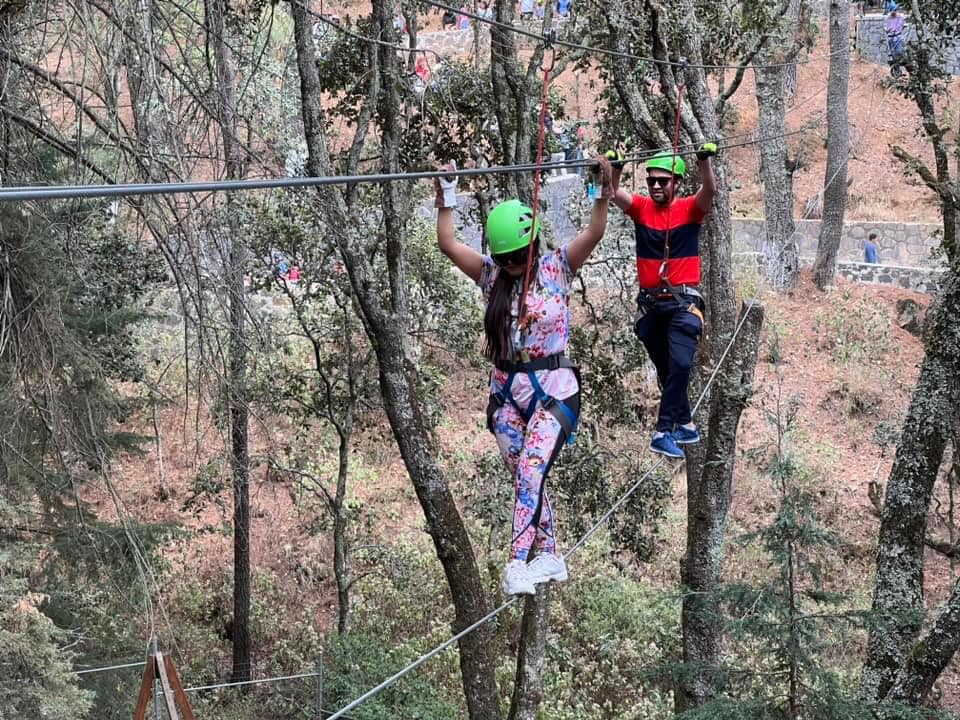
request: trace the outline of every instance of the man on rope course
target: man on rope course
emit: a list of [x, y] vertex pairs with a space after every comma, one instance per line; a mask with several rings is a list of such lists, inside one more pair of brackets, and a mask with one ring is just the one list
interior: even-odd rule
[[614, 194], [612, 167], [604, 157], [597, 157], [593, 165], [600, 191], [594, 202], [589, 225], [570, 242], [553, 251], [541, 247], [540, 223], [533, 210], [515, 199], [500, 203], [488, 214], [485, 228], [491, 254], [486, 256], [455, 239], [453, 212], [456, 202], [456, 178], [435, 180], [438, 248], [481, 289], [485, 300], [485, 354], [492, 362], [487, 422], [514, 481], [513, 537], [502, 585], [506, 595], [535, 594], [537, 583], [566, 581], [568, 574], [564, 560], [556, 551], [553, 510], [545, 488], [546, 476], [564, 444], [572, 441], [580, 409], [580, 379], [578, 370], [566, 356], [570, 325], [569, 296], [574, 276], [593, 251], [605, 231], [609, 200]]
[[646, 165], [649, 196], [634, 195], [618, 186], [624, 164], [622, 154], [609, 150], [606, 155], [612, 162], [615, 202], [635, 223], [637, 277], [639, 288], [638, 307], [634, 320], [634, 331], [645, 347], [656, 369], [661, 395], [656, 430], [649, 446], [652, 451], [673, 458], [684, 458], [683, 444], [699, 442], [700, 434], [692, 419], [688, 393], [689, 378], [703, 325], [704, 302], [699, 290], [701, 271], [699, 252], [699, 229], [712, 204], [715, 192], [715, 180], [710, 159], [717, 151], [716, 143], [702, 144], [697, 152], [701, 186], [694, 196], [681, 198], [675, 197], [686, 170], [684, 159], [671, 152], [657, 153]]

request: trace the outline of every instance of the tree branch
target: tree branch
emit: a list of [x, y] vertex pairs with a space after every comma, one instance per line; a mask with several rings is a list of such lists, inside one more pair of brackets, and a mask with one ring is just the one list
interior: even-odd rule
[[934, 174], [919, 157], [912, 155], [900, 146], [893, 145], [889, 147], [893, 154], [906, 165], [908, 169], [918, 175], [930, 189], [934, 191], [942, 200], [957, 201], [957, 197], [952, 187], [946, 183], [940, 182]]

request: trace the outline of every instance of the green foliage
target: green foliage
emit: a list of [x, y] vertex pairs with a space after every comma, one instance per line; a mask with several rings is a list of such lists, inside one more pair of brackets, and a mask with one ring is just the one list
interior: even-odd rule
[[[0, 579], [0, 686], [0, 718], [42, 718], [52, 720], [76, 720], [88, 717], [92, 702], [91, 693], [77, 688], [78, 678], [72, 671], [73, 652], [66, 649], [69, 637], [35, 607], [42, 598], [27, 593], [24, 583], [11, 583]], [[0, 556], [0, 574], [5, 569]]]
[[814, 328], [817, 333], [817, 349], [829, 351], [835, 362], [843, 364], [854, 362], [867, 363], [885, 353], [890, 344], [892, 319], [884, 306], [865, 299], [853, 300], [849, 291], [843, 290], [832, 295], [830, 309], [824, 312], [818, 312], [814, 321]]
[[768, 473], [780, 501], [772, 519], [735, 540], [741, 546], [759, 545], [767, 564], [767, 572], [753, 582], [730, 584], [716, 590], [717, 598], [728, 614], [727, 629], [733, 642], [730, 660], [724, 667], [712, 670], [726, 685], [726, 693], [703, 707], [680, 715], [684, 718], [815, 718], [843, 720], [870, 716], [868, 711], [861, 711], [843, 681], [843, 668], [832, 667], [828, 660], [830, 648], [859, 626], [863, 613], [843, 608], [845, 595], [828, 591], [822, 566], [840, 543], [834, 533], [820, 524], [816, 504], [816, 492], [801, 458], [791, 448], [800, 401], [796, 398], [782, 399], [782, 378], [776, 406], [764, 413], [773, 432]]
[[[125, 235], [108, 204], [76, 201], [0, 206], [0, 275], [5, 289], [0, 305], [0, 411], [6, 420], [0, 428], [0, 500], [6, 533], [0, 565], [0, 628], [17, 638], [0, 637], [0, 666], [4, 667], [0, 717], [85, 717], [100, 679], [72, 677], [69, 669], [74, 657], [86, 663], [143, 653], [137, 620], [143, 614], [142, 555], [168, 535], [170, 528], [129, 526], [100, 520], [79, 489], [84, 483], [109, 482], [109, 459], [113, 454], [136, 452], [145, 438], [116, 424], [128, 418], [131, 405], [116, 392], [115, 382], [140, 379], [142, 370], [132, 330], [144, 316], [144, 296], [164, 277], [156, 254], [142, 247], [138, 238]], [[54, 184], [64, 177], [62, 160], [39, 148], [11, 166], [25, 185], [39, 179]]]
[[483, 334], [482, 310], [477, 291], [436, 247], [435, 228], [422, 221], [411, 226], [410, 238], [404, 250], [407, 262], [411, 319], [410, 332], [422, 345], [425, 352], [431, 354], [442, 346], [453, 352], [459, 363], [467, 363], [475, 367], [483, 367], [485, 363], [479, 350], [478, 338]]
[[576, 572], [567, 586], [555, 596], [551, 610], [551, 635], [548, 642], [544, 683], [545, 689], [541, 717], [551, 720], [616, 717], [626, 720], [653, 720], [667, 716], [671, 703], [670, 690], [649, 674], [650, 668], [675, 656], [675, 638], [679, 632], [679, 598], [620, 574], [605, 560], [603, 549], [597, 548], [583, 552], [575, 562]]

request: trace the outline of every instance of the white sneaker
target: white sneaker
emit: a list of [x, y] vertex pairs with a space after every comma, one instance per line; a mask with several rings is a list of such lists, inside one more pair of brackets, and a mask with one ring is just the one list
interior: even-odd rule
[[551, 581], [560, 582], [565, 582], [568, 578], [568, 572], [563, 558], [549, 553], [540, 553], [527, 566], [528, 575], [533, 584], [538, 584]]
[[503, 577], [502, 586], [503, 592], [507, 595], [515, 595], [524, 594], [533, 595], [536, 591], [530, 576], [527, 563], [522, 560], [517, 559], [509, 562], [506, 566]]

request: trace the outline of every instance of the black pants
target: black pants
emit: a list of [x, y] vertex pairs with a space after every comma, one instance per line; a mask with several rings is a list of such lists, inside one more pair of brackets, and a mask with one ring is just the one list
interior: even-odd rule
[[652, 304], [646, 306], [646, 312], [636, 320], [634, 331], [644, 345], [656, 370], [662, 393], [656, 429], [660, 432], [672, 432], [676, 425], [688, 424], [692, 420], [688, 393], [689, 380], [702, 328], [702, 321], [697, 315], [689, 310], [690, 303], [697, 305], [698, 298], [677, 300], [673, 297], [656, 299]]

